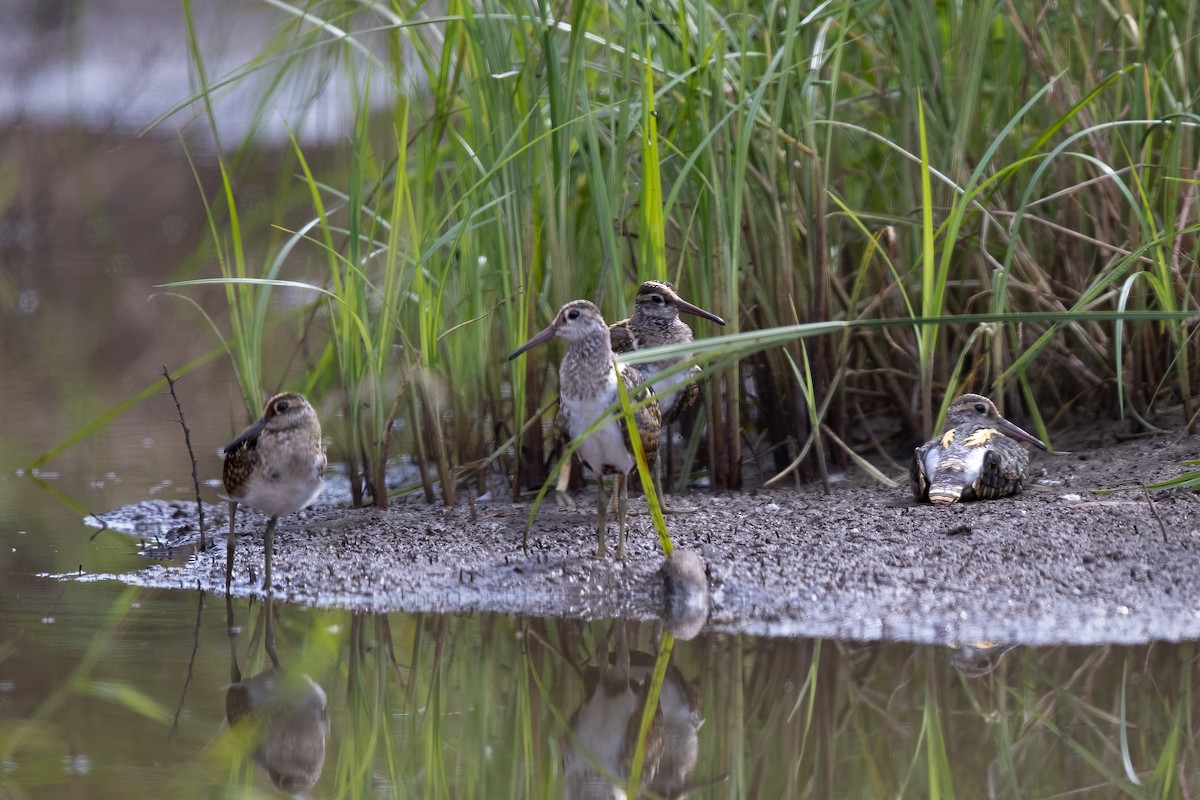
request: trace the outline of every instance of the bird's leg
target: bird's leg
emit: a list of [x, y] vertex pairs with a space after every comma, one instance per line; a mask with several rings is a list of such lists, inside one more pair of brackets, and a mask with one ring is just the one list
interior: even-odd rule
[[606, 546], [606, 522], [608, 499], [605, 491], [602, 473], [596, 472], [597, 486], [597, 500], [598, 522], [597, 537], [598, 535], [598, 546], [596, 554], [597, 558], [605, 558], [607, 553]]
[[623, 561], [625, 557], [625, 533], [627, 506], [627, 474], [620, 473], [615, 477], [616, 485], [613, 492], [618, 493], [618, 527], [619, 533], [617, 553], [617, 559]]
[[662, 426], [664, 438], [660, 440], [660, 447], [656, 457], [654, 476], [656, 483], [656, 490], [661, 490], [664, 480], [669, 481], [672, 476], [672, 461], [674, 424], [669, 423]]
[[555, 491], [555, 499], [558, 506], [572, 509], [576, 506], [568, 491], [571, 476], [572, 460], [569, 456], [561, 467], [557, 477]]
[[672, 441], [672, 424], [665, 427], [666, 437], [666, 449], [661, 448], [655, 456], [652, 468], [652, 474], [655, 490], [663, 513], [694, 513], [699, 510], [695, 507], [685, 504], [669, 504], [663, 489], [664, 458], [669, 461]]
[[280, 666], [275, 647], [274, 623], [273, 616], [273, 595], [268, 591], [264, 604], [265, 620], [265, 633], [264, 638], [265, 650], [273, 666], [278, 669]]
[[230, 647], [230, 683], [237, 683], [241, 681], [242, 677], [238, 663], [237, 652], [237, 638], [238, 634], [234, 622], [234, 617], [233, 600], [227, 592], [225, 600], [226, 604], [228, 636]]
[[273, 536], [278, 517], [276, 514], [270, 518], [264, 533], [264, 579], [262, 587], [269, 595], [272, 587], [271, 564], [273, 549]]
[[[228, 598], [231, 591], [232, 573], [235, 556], [235, 522], [237, 502], [232, 501], [228, 503], [229, 507], [229, 531], [227, 539], [227, 559], [225, 581], [225, 593]], [[230, 615], [229, 623], [232, 630], [233, 624], [232, 615]]]
[[231, 594], [232, 572], [235, 553], [235, 536], [234, 531], [237, 502], [229, 502], [229, 509], [230, 526], [227, 541], [227, 559], [225, 579], [225, 597], [227, 616], [227, 634], [230, 643], [231, 657], [231, 682], [236, 683], [241, 680], [240, 672], [237, 662], [236, 648], [237, 632], [233, 603]]
[[652, 477], [655, 491], [661, 507], [666, 511], [666, 495], [663, 488], [664, 474], [664, 460], [669, 460], [669, 450], [665, 453], [661, 451], [654, 456], [652, 467]]
[[618, 618], [612, 623], [615, 631], [615, 644], [616, 648], [615, 671], [617, 676], [625, 686], [629, 687], [631, 660], [625, 619]]

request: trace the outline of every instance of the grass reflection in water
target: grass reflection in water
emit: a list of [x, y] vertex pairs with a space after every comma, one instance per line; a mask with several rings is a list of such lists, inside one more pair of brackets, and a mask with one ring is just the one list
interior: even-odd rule
[[[0, 667], [7, 690], [0, 698], [0, 797], [59, 796], [70, 787], [84, 796], [271, 796], [279, 786], [315, 797], [620, 797], [636, 774], [644, 797], [1049, 797], [1085, 789], [1091, 796], [1185, 797], [1197, 786], [1193, 645], [1031, 649], [987, 642], [965, 643], [954, 649], [896, 644], [769, 639], [711, 633], [677, 643], [655, 623], [527, 619], [506, 616], [364, 615], [235, 602], [231, 612], [247, 626], [220, 648], [227, 622], [207, 608], [199, 616], [197, 653], [189, 664], [193, 632], [186, 624], [165, 626], [156, 607], [172, 608], [179, 621], [196, 616], [195, 595], [75, 586], [63, 591], [112, 597], [106, 618], [61, 614], [56, 634], [94, 634], [86, 648], [63, 648], [52, 670], [39, 665], [58, 640], [0, 630]], [[265, 644], [275, 635], [278, 664], [273, 664]], [[181, 702], [178, 729], [173, 731], [170, 709]], [[247, 734], [246, 713], [260, 723]]]

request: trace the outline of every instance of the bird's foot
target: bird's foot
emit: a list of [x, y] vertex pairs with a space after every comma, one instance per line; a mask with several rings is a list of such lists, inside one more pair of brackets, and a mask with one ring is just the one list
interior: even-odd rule
[[556, 504], [561, 508], [572, 511], [576, 510], [576, 504], [574, 500], [568, 492], [556, 490], [554, 495]]

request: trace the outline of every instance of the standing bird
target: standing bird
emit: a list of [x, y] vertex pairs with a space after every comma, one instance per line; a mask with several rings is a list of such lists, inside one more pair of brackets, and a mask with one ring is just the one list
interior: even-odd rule
[[[614, 353], [623, 353], [655, 347], [692, 341], [694, 331], [679, 318], [681, 312], [703, 317], [723, 326], [723, 319], [682, 299], [670, 283], [648, 280], [639, 287], [635, 300], [635, 310], [632, 316], [609, 326], [610, 344]], [[661, 379], [655, 377], [684, 360], [687, 356], [677, 355], [659, 360], [636, 364], [635, 368], [650, 382], [658, 400], [664, 429], [679, 420], [684, 412], [697, 402], [701, 390], [694, 380], [679, 388], [684, 383], [702, 371], [698, 364]], [[569, 465], [560, 471], [556, 488], [558, 497], [565, 497], [570, 474]], [[660, 463], [656, 459], [653, 471], [656, 493], [663, 498]]]
[[322, 474], [327, 462], [318, 416], [305, 397], [297, 393], [282, 393], [267, 400], [262, 416], [224, 449], [223, 481], [229, 506], [230, 527], [227, 549], [226, 592], [230, 587], [235, 549], [234, 523], [238, 503], [255, 508], [270, 516], [264, 535], [264, 590], [271, 590], [271, 564], [274, 530], [279, 516], [299, 511], [316, 499], [322, 488]]
[[[638, 370], [627, 365], [616, 365], [610, 345], [608, 329], [597, 306], [585, 300], [575, 300], [564, 305], [548, 327], [534, 336], [509, 356], [510, 360], [555, 336], [565, 339], [569, 345], [559, 370], [559, 424], [571, 440], [579, 437], [619, 398], [618, 375], [635, 403], [644, 399], [651, 390], [643, 385], [644, 377]], [[628, 430], [623, 416], [619, 416], [583, 439], [577, 451], [580, 458], [597, 476], [598, 541], [597, 558], [606, 556], [606, 520], [608, 500], [603, 483], [603, 475], [615, 474], [614, 492], [617, 498], [619, 532], [617, 558], [624, 559], [628, 474], [636, 465]], [[648, 462], [657, 455], [661, 418], [658, 402], [652, 401], [635, 412], [637, 432]]]
[[949, 408], [942, 434], [916, 449], [911, 469], [912, 488], [916, 499], [945, 504], [964, 499], [992, 499], [1018, 493], [1023, 489], [1030, 457], [1018, 442], [1024, 441], [1046, 451], [1046, 445], [1037, 438], [1001, 416], [996, 407], [988, 398], [974, 394], [966, 394], [956, 399]]
[[[614, 323], [609, 328], [611, 346], [615, 354], [692, 341], [694, 331], [679, 318], [681, 312], [699, 316], [724, 326], [722, 318], [682, 299], [670, 283], [647, 281], [640, 286], [635, 299], [635, 312], [630, 318]], [[674, 424], [680, 418], [684, 410], [695, 404], [699, 396], [699, 385], [693, 381], [678, 391], [678, 386], [701, 371], [698, 364], [659, 380], [655, 376], [684, 360], [685, 356], [677, 355], [659, 360], [635, 365], [651, 383], [659, 400], [664, 425]]]

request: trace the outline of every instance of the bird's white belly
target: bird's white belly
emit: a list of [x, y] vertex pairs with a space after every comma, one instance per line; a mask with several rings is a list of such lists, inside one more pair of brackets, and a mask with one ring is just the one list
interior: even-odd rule
[[932, 479], [936, 474], [941, 458], [942, 447], [930, 447], [924, 455], [923, 461], [924, 473], [927, 478]]
[[[606, 466], [619, 473], [627, 473], [632, 470], [635, 462], [625, 443], [619, 424], [614, 420], [593, 433], [583, 441], [577, 452], [581, 460], [595, 472], [602, 472]], [[572, 439], [578, 438], [612, 403], [616, 397], [615, 376], [611, 386], [612, 392], [603, 392], [599, 398], [565, 400], [568, 432]]]
[[568, 762], [577, 760], [579, 770], [587, 768], [590, 761], [598, 763], [608, 775], [620, 775], [622, 747], [627, 736], [630, 716], [639, 710], [637, 698], [629, 688], [611, 695], [604, 687], [598, 687], [578, 713], [573, 727], [582, 752]]
[[[986, 447], [963, 448], [964, 452], [957, 453], [957, 458], [952, 458], [946, 470], [962, 481], [962, 486], [969, 486], [977, 480], [983, 464], [986, 453]], [[931, 448], [925, 453], [924, 460], [925, 474], [931, 481], [939, 477], [939, 468], [942, 464], [942, 459], [948, 448], [938, 447]]]
[[973, 485], [978, 478], [987, 452], [984, 446], [970, 448], [963, 458], [964, 468], [963, 477], [964, 485]]
[[315, 473], [302, 481], [290, 480], [273, 481], [265, 478], [254, 479], [245, 487], [245, 491], [237, 499], [243, 504], [259, 510], [270, 516], [279, 516], [293, 513], [304, 508], [317, 499], [322, 489], [323, 483], [320, 473]]

